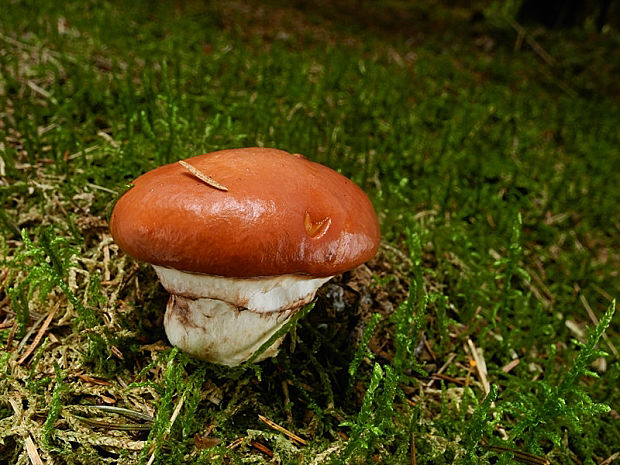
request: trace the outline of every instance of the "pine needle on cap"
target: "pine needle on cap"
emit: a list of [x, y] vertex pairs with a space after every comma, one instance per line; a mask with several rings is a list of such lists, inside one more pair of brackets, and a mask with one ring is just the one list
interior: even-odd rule
[[182, 160], [181, 159], [178, 163], [186, 169], [195, 176], [210, 186], [216, 189], [223, 191], [228, 191], [228, 188], [219, 183], [210, 177], [206, 175], [188, 163]]

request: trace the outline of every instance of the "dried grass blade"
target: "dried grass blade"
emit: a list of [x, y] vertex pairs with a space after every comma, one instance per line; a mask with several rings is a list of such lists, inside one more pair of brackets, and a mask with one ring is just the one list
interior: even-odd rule
[[[184, 403], [185, 398], [186, 397], [182, 396], [175, 408], [171, 416], [169, 425], [167, 429], [164, 433], [164, 438], [170, 434], [171, 429], [177, 418], [179, 414]], [[154, 461], [157, 448], [153, 447], [153, 451], [146, 465], [151, 465]], [[153, 442], [153, 446], [155, 445]]]
[[25, 445], [28, 456], [32, 465], [44, 465], [42, 459], [41, 459], [36, 446], [30, 435], [25, 437]]
[[486, 364], [484, 359], [471, 339], [468, 339], [467, 342], [473, 358], [475, 362], [475, 366], [482, 384], [485, 395], [487, 395], [490, 391], [490, 385], [487, 378], [486, 373]]
[[42, 339], [44, 334], [56, 313], [60, 305], [61, 304], [56, 304], [47, 316], [39, 330], [33, 341], [27, 350], [17, 362], [20, 366], [33, 352], [36, 348]]

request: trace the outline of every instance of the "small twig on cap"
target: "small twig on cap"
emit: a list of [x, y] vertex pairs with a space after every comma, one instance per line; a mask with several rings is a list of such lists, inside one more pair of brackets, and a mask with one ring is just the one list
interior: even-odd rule
[[223, 191], [228, 191], [228, 188], [219, 183], [210, 177], [206, 175], [197, 169], [193, 166], [182, 160], [178, 162], [180, 164], [195, 176], [210, 186], [216, 189]]

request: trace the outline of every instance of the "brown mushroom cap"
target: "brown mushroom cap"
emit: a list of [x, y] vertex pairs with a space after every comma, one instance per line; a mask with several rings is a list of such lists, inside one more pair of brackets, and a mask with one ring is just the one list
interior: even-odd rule
[[145, 262], [184, 271], [239, 278], [296, 274], [316, 276], [330, 276], [349, 270], [373, 257], [378, 248], [380, 233], [375, 212], [366, 194], [350, 180], [329, 168], [284, 151], [266, 148], [245, 148], [218, 151], [184, 160], [189, 164], [226, 187], [228, 191], [215, 189], [196, 177], [177, 162], [150, 171], [134, 180], [132, 187], [116, 202], [110, 221], [111, 233], [118, 245], [128, 254]]

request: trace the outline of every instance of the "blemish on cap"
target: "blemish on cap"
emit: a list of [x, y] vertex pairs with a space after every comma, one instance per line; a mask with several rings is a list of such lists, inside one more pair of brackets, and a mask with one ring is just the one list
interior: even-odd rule
[[327, 231], [332, 221], [331, 217], [327, 216], [322, 219], [318, 221], [313, 221], [308, 211], [306, 211], [304, 218], [304, 223], [305, 229], [308, 235], [313, 238], [317, 239], [323, 236]]

